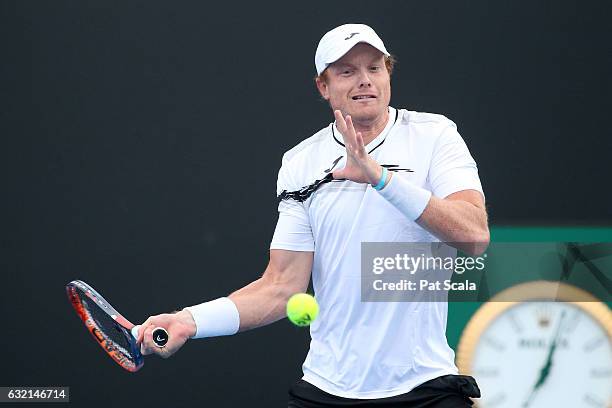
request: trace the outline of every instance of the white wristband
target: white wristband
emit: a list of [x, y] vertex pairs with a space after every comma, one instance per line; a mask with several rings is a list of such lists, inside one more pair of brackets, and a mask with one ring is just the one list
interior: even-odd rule
[[378, 191], [383, 197], [397, 208], [400, 212], [413, 221], [419, 218], [427, 206], [431, 197], [431, 192], [427, 190], [414, 185], [395, 173], [385, 187]]
[[240, 323], [239, 313], [235, 303], [225, 296], [214, 300], [183, 309], [191, 313], [196, 324], [196, 334], [191, 338], [202, 338], [228, 335], [232, 335], [238, 332]]

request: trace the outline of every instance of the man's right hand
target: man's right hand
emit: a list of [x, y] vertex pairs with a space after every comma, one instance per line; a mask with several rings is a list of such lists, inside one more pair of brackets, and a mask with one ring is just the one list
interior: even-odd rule
[[[196, 334], [196, 324], [190, 312], [186, 310], [183, 310], [174, 314], [163, 314], [149, 317], [140, 327], [137, 343], [140, 345], [142, 355], [155, 354], [163, 358], [168, 358], [181, 348], [187, 340]], [[154, 329], [160, 327], [164, 328], [169, 333], [169, 339], [166, 345], [160, 348], [153, 343], [152, 333]]]

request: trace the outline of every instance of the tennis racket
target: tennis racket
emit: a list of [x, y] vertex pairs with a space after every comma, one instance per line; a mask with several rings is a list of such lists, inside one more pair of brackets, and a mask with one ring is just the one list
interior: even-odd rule
[[[116, 311], [97, 291], [83, 281], [76, 280], [67, 284], [66, 291], [72, 305], [80, 318], [98, 343], [115, 362], [125, 369], [131, 372], [136, 372], [143, 366], [144, 360], [139, 348], [136, 343], [140, 326], [133, 324]], [[165, 346], [169, 339], [168, 331], [159, 327], [153, 330], [153, 341], [159, 347]]]

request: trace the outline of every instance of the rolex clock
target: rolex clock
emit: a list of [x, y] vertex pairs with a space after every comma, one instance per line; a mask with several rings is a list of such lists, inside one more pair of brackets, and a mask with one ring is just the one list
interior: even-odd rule
[[474, 314], [464, 330], [457, 349], [457, 364], [461, 373], [475, 376], [480, 388], [482, 397], [475, 404], [480, 408], [506, 408], [593, 407], [612, 408], [612, 313], [609, 307], [579, 288], [561, 282], [537, 281], [518, 285], [505, 290], [485, 304]]

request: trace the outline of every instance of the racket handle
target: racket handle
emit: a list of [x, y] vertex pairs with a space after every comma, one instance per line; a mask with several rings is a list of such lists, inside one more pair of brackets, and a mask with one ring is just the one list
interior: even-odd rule
[[167, 331], [163, 328], [162, 327], [158, 327], [153, 330], [152, 335], [154, 343], [159, 347], [164, 347], [167, 343], [169, 339], [169, 335]]
[[[164, 347], [167, 343], [169, 339], [169, 334], [165, 329], [161, 327], [156, 327], [152, 333], [153, 341], [157, 347]], [[131, 333], [134, 338], [137, 339], [139, 334], [140, 325], [136, 325], [131, 329]]]

